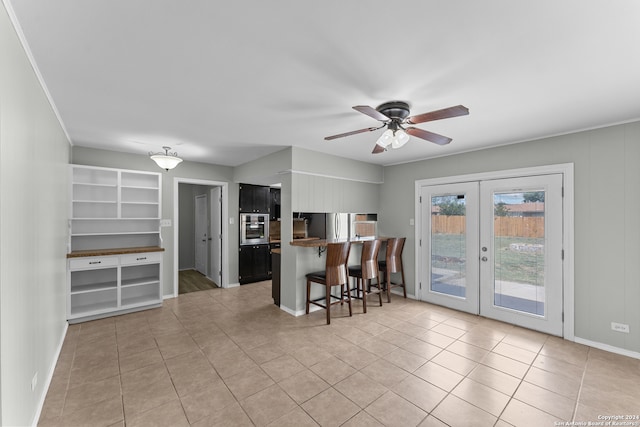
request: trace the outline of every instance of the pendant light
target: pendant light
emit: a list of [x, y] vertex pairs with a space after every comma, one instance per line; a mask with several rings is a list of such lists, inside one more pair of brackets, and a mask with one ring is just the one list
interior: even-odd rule
[[167, 170], [167, 171], [174, 168], [184, 160], [178, 157], [177, 152], [169, 152], [171, 147], [164, 146], [162, 147], [165, 151], [163, 154], [162, 152], [156, 153], [150, 152], [149, 154], [151, 159], [161, 168]]

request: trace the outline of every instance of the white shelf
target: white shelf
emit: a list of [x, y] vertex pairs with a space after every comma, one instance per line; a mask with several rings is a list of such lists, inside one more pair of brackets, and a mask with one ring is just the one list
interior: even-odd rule
[[143, 306], [148, 305], [148, 300], [149, 298], [145, 296], [138, 296], [134, 297], [128, 298], [123, 298], [121, 306], [124, 308], [129, 308], [139, 306]]
[[[118, 218], [106, 217], [102, 218], [84, 217], [76, 217], [69, 220], [74, 221], [120, 221], [124, 219], [122, 218]], [[134, 218], [124, 218], [125, 220], [142, 221], [155, 220], [157, 221], [161, 218], [157, 217], [138, 217]]]
[[[122, 249], [162, 246], [160, 222], [161, 215], [162, 175], [158, 173], [77, 165], [70, 165], [70, 190], [69, 251], [77, 254]], [[140, 253], [133, 258], [127, 251], [107, 256], [92, 256], [92, 264], [78, 262], [78, 258], [71, 258], [68, 264], [68, 318], [70, 322], [84, 321], [162, 304], [162, 257], [160, 252]]]
[[157, 207], [158, 203], [156, 202], [146, 202], [128, 201], [122, 201], [121, 204], [142, 205], [156, 205]]
[[87, 293], [98, 292], [108, 290], [113, 290], [117, 289], [117, 281], [111, 281], [109, 282], [96, 283], [81, 285], [71, 285], [71, 295], [74, 295]]
[[99, 187], [112, 188], [117, 188], [117, 184], [107, 184], [95, 183], [77, 182], [73, 182], [72, 185], [77, 186]]
[[123, 280], [122, 279], [121, 285], [123, 288], [127, 288], [146, 285], [153, 284], [157, 284], [159, 281], [159, 277], [146, 277], [146, 278]]
[[101, 236], [106, 236], [129, 235], [134, 235], [155, 234], [159, 234], [159, 231], [142, 231], [138, 232], [109, 232], [89, 233], [85, 233], [71, 234], [72, 237], [80, 237]]
[[77, 305], [73, 308], [72, 308], [71, 312], [74, 317], [78, 317], [81, 315], [89, 315], [87, 314], [96, 315], [112, 312], [113, 310], [117, 308], [117, 304], [114, 300], [114, 302], [104, 302], [90, 303], [83, 305]]

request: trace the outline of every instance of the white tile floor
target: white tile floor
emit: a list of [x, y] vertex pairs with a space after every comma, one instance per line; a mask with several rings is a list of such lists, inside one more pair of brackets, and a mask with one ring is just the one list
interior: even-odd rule
[[395, 296], [381, 307], [371, 298], [366, 315], [355, 300], [353, 318], [336, 305], [332, 311], [332, 323], [327, 327], [323, 310], [296, 319], [272, 305], [270, 281], [225, 290], [217, 289], [187, 294], [165, 302], [162, 308], [70, 326], [40, 419], [39, 426], [175, 426], [242, 425], [307, 426], [326, 425], [363, 426], [554, 426], [563, 421], [598, 422], [602, 416], [619, 415], [640, 416], [640, 360], [624, 357], [510, 325]]

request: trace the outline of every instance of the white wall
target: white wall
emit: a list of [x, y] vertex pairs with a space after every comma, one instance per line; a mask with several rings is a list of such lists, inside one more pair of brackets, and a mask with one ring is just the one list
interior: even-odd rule
[[[69, 155], [69, 143], [35, 74], [3, 5], [0, 9], [0, 138], [0, 409], [0, 425], [31, 425], [35, 422], [66, 329], [66, 261], [68, 193], [67, 170]], [[31, 384], [36, 372], [38, 380], [35, 390], [31, 391]]]
[[[563, 163], [574, 163], [575, 219], [575, 335], [580, 338], [635, 352], [640, 352], [640, 201], [640, 122], [633, 123], [463, 154], [400, 165], [385, 167], [385, 183], [381, 186], [379, 231], [381, 235], [399, 235], [408, 237], [403, 258], [408, 286], [407, 293], [414, 293], [415, 270], [414, 259], [415, 230], [408, 222], [414, 215], [414, 185], [416, 180]], [[626, 334], [612, 331], [610, 325], [612, 321], [630, 325], [630, 333]]]

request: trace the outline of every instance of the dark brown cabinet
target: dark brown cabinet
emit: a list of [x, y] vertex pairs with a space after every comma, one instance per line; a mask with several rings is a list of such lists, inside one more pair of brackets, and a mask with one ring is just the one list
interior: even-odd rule
[[252, 245], [240, 246], [239, 255], [239, 283], [242, 284], [250, 283], [270, 279], [271, 273], [269, 270], [271, 257], [269, 244], [264, 245]]
[[280, 208], [280, 202], [281, 190], [277, 188], [270, 188], [270, 220], [275, 221], [281, 219], [280, 216], [281, 209]]
[[249, 184], [240, 184], [239, 189], [239, 210], [243, 213], [269, 213], [270, 210], [271, 200], [270, 188], [265, 186], [261, 186]]

